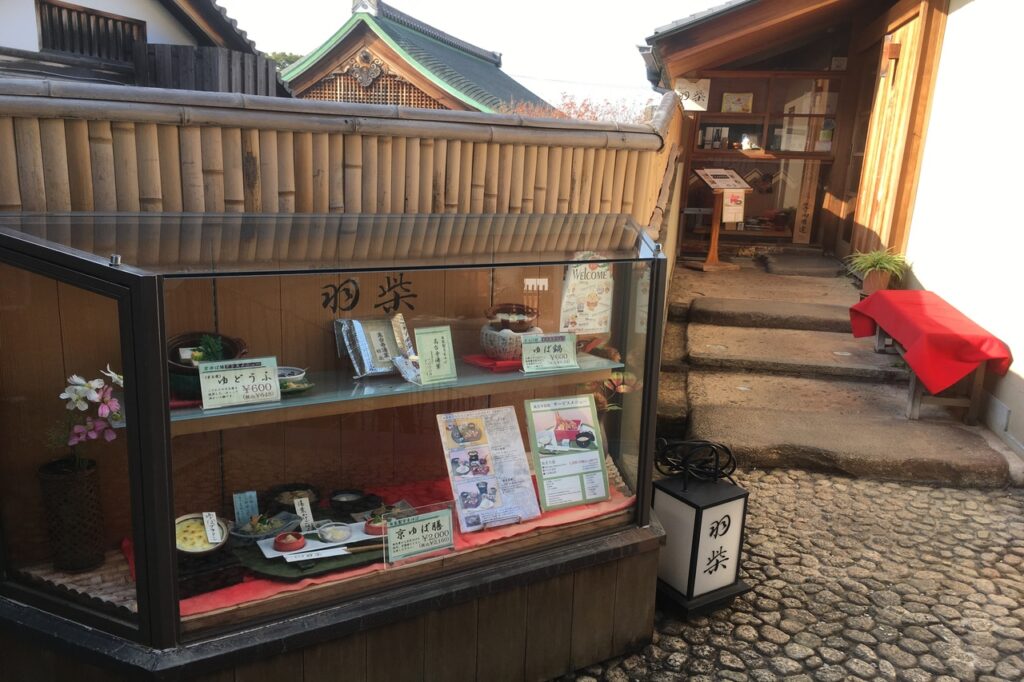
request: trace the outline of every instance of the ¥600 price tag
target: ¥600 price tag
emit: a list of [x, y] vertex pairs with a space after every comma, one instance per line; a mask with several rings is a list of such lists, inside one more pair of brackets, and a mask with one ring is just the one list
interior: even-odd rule
[[579, 367], [576, 352], [576, 336], [573, 332], [561, 334], [539, 334], [523, 335], [522, 340], [522, 355], [523, 369], [524, 373], [547, 371]]
[[228, 361], [202, 362], [198, 364], [203, 405], [205, 409], [279, 401], [281, 398], [276, 356], [263, 358], [248, 358]]

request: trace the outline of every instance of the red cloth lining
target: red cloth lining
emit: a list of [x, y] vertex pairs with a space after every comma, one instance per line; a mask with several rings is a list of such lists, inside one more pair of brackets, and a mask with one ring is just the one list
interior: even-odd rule
[[1006, 374], [1012, 362], [1012, 356], [1007, 345], [965, 316], [935, 293], [927, 291], [882, 290], [875, 293], [850, 308], [849, 313], [853, 335], [858, 338], [875, 334], [877, 324], [905, 348], [904, 359], [929, 391], [936, 394], [948, 388], [976, 369], [979, 363], [989, 361], [989, 369], [1000, 376]]
[[[179, 604], [181, 617], [193, 616], [302, 589], [311, 586], [349, 579], [385, 569], [385, 563], [376, 564], [288, 583], [249, 577], [242, 583], [211, 592], [180, 600]], [[557, 526], [606, 515], [629, 507], [636, 501], [633, 496], [627, 497], [612, 487], [610, 500], [593, 504], [543, 513], [540, 517], [521, 523], [465, 534], [460, 533], [456, 520], [454, 541], [457, 552], [499, 540], [529, 533], [537, 529]], [[390, 504], [403, 499], [415, 507], [451, 501], [451, 486], [447, 479], [395, 486], [374, 490]]]

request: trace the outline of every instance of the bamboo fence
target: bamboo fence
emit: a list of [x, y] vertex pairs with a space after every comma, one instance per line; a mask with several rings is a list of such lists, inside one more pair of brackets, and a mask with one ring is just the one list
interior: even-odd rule
[[627, 213], [656, 233], [668, 201], [680, 138], [680, 116], [672, 93], [666, 95], [650, 125], [621, 125], [353, 104], [288, 100], [232, 94], [173, 91], [65, 82], [0, 79], [0, 211], [234, 212], [273, 213]]

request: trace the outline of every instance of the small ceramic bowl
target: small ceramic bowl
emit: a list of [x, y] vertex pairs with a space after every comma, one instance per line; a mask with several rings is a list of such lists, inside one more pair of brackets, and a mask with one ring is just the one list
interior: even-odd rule
[[280, 552], [290, 552], [298, 550], [302, 548], [306, 545], [306, 539], [302, 534], [296, 531], [291, 531], [278, 534], [275, 538], [273, 545], [274, 549]]
[[210, 543], [206, 537], [205, 526], [202, 513], [193, 513], [178, 517], [175, 522], [176, 545], [179, 552], [191, 555], [200, 555], [210, 553], [220, 548], [227, 542], [231, 526], [228, 521], [218, 517], [217, 522], [221, 529], [222, 540], [218, 543]]
[[330, 496], [330, 504], [333, 510], [341, 514], [351, 514], [378, 508], [384, 503], [378, 495], [354, 489], [342, 489], [333, 491]]
[[278, 366], [277, 371], [279, 381], [284, 381], [286, 380], [296, 382], [302, 381], [306, 375], [306, 370], [301, 368], [284, 366]]
[[317, 531], [320, 541], [327, 544], [344, 542], [352, 536], [352, 530], [347, 524], [341, 523], [329, 523], [319, 527]]

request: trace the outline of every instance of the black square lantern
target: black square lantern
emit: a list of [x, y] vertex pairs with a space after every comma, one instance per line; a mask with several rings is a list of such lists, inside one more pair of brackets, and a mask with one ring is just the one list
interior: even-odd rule
[[680, 604], [687, 615], [705, 613], [726, 606], [737, 596], [752, 589], [738, 577], [748, 495], [743, 488], [724, 481], [684, 480], [683, 476], [656, 481], [653, 505], [654, 511], [666, 531], [667, 541], [660, 554], [658, 587], [661, 592]]

